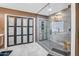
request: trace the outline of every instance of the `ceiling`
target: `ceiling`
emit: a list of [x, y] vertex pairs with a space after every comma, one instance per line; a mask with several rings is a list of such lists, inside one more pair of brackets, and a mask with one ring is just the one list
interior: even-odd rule
[[30, 12], [43, 15], [49, 16], [49, 15], [59, 11], [66, 8], [66, 6], [67, 8], [69, 4], [67, 3], [0, 3], [0, 7], [3, 7], [17, 10], [23, 11]]

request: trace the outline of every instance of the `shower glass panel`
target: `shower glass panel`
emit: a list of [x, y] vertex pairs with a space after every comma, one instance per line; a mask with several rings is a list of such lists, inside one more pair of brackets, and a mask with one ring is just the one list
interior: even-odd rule
[[[70, 56], [71, 54], [71, 8], [66, 8], [68, 9], [60, 11], [61, 13], [61, 15], [58, 14], [58, 13], [51, 15], [48, 19], [47, 21], [45, 18], [40, 18], [42, 17], [38, 18], [37, 23], [37, 38], [39, 38], [38, 43], [43, 47], [49, 52], [49, 54], [57, 56]], [[63, 15], [62, 16], [62, 17], [59, 16]], [[57, 17], [59, 18], [56, 18]]]
[[41, 20], [38, 20], [39, 26], [38, 25], [39, 29], [38, 28], [39, 32], [38, 30], [39, 34], [38, 37], [39, 35], [39, 39], [41, 42], [42, 39], [42, 35], [41, 26], [42, 28], [41, 24]]
[[39, 28], [40, 26], [39, 31], [40, 38], [39, 39], [40, 41], [45, 40], [47, 40], [47, 20], [39, 20]]
[[38, 29], [37, 34], [37, 38], [39, 38], [38, 43], [45, 48], [49, 49], [50, 45], [49, 46], [50, 41], [49, 43], [50, 30], [50, 23], [48, 19], [42, 18], [38, 18], [37, 23], [38, 23], [37, 26], [37, 31]]
[[[51, 32], [49, 42], [50, 40], [49, 46], [50, 44], [49, 49], [52, 51], [54, 51], [51, 53], [55, 55], [57, 55], [70, 56], [71, 54], [71, 46], [70, 48], [71, 44], [71, 8], [67, 8], [66, 10], [60, 11], [62, 16], [61, 18], [56, 18], [58, 19], [54, 18], [51, 18], [51, 17], [55, 17], [53, 16], [57, 15], [57, 13], [51, 16], [50, 17], [50, 27]], [[58, 16], [60, 16], [59, 13]], [[55, 52], [57, 53], [53, 53], [54, 52]]]

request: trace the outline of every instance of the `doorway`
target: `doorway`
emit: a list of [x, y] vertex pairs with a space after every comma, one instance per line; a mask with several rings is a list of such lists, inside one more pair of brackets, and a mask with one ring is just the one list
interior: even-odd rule
[[23, 44], [32, 43], [33, 41], [33, 33], [34, 35], [33, 30], [33, 18], [24, 17], [12, 16], [7, 16], [7, 45], [8, 47], [11, 46]]

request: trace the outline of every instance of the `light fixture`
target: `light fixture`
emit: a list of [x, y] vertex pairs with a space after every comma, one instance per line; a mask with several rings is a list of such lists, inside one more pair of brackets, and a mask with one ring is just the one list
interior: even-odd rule
[[55, 15], [62, 15], [64, 13], [61, 12], [59, 12]]
[[50, 9], [49, 7], [48, 11], [52, 11], [51, 7]]
[[55, 21], [62, 21], [64, 19], [62, 19], [64, 16], [64, 14], [60, 12], [56, 13], [55, 15], [51, 16], [51, 20], [52, 19]]

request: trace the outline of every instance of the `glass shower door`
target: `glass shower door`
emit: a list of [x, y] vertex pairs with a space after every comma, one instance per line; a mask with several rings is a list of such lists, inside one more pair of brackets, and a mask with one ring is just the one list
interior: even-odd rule
[[40, 40], [39, 38], [40, 41], [47, 40], [47, 20], [41, 21], [42, 20], [39, 21], [40, 25], [39, 23], [40, 31], [39, 30], [40, 34], [39, 33], [40, 36]]
[[[63, 14], [65, 15], [60, 18], [55, 19], [57, 18], [51, 18], [51, 17], [55, 17], [57, 14], [57, 13], [51, 16], [50, 16], [50, 37], [49, 41], [48, 45], [49, 43], [49, 48], [50, 52], [52, 55], [65, 56], [70, 56], [71, 54], [71, 11], [70, 13], [71, 9], [69, 8], [63, 11], [61, 11], [62, 14], [60, 15], [64, 15]], [[60, 16], [59, 14], [58, 16]], [[58, 13], [59, 13], [59, 12], [58, 11]]]

